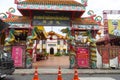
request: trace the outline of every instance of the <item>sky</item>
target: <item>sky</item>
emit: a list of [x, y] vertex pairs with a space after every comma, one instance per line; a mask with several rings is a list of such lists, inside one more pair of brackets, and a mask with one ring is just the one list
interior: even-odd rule
[[[103, 10], [120, 10], [120, 0], [88, 0], [88, 6], [86, 7], [86, 11], [83, 16], [84, 18], [84, 16], [88, 16], [87, 12], [90, 10], [93, 10], [96, 15], [99, 16], [103, 17], [103, 13], [102, 15]], [[18, 12], [16, 4], [14, 4], [14, 0], [0, 0], [0, 13], [5, 13], [7, 11], [9, 11], [7, 10], [11, 7], [14, 7], [16, 10], [17, 11], [13, 14], [20, 15], [19, 10]], [[120, 15], [110, 15], [109, 18], [112, 18], [110, 17], [115, 18], [119, 18], [120, 20]], [[81, 2], [81, 0], [77, 0], [75, 1]], [[53, 28], [49, 28], [49, 29], [53, 29], [54, 31], [54, 26]], [[60, 30], [61, 29], [57, 29], [59, 33]]]

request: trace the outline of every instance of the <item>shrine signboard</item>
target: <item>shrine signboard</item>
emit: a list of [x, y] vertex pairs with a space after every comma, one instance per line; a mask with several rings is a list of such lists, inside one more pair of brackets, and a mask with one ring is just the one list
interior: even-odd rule
[[57, 16], [56, 17], [52, 16], [34, 16], [34, 18], [32, 24], [35, 26], [40, 26], [38, 25], [47, 26], [70, 26], [70, 18], [69, 17], [65, 17]]
[[23, 56], [22, 58], [23, 51], [22, 47], [18, 46], [13, 46], [12, 49], [12, 58], [14, 59], [14, 63], [15, 67], [23, 67]]
[[77, 64], [79, 68], [89, 68], [90, 64], [89, 66], [89, 52], [88, 48], [79, 47], [78, 46], [76, 55], [77, 59]]

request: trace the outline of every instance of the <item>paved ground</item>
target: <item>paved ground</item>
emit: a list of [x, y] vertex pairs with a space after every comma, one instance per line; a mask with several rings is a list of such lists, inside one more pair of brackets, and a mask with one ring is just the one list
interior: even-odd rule
[[[50, 56], [49, 59], [45, 60], [43, 60], [33, 63], [33, 68], [31, 69], [16, 69], [14, 73], [12, 74], [33, 74], [35, 70], [34, 67], [37, 66], [38, 66], [38, 73], [41, 74], [57, 74], [58, 70], [58, 66], [61, 66], [62, 73], [65, 74], [73, 74], [74, 73], [74, 69], [69, 69], [69, 56], [64, 56], [60, 57]], [[103, 74], [110, 73], [111, 74], [112, 73], [116, 73], [114, 74], [120, 73], [120, 69], [113, 69], [115, 70], [109, 69], [78, 69], [78, 73], [96, 74], [96, 73], [100, 74], [105, 73]]]
[[41, 60], [34, 63], [33, 64], [33, 69], [36, 65], [37, 66], [40, 68], [58, 68], [56, 67], [61, 66], [63, 68], [69, 68], [69, 56], [48, 56], [50, 57], [46, 60]]
[[116, 80], [116, 79], [105, 77], [102, 78], [98, 77], [93, 77], [85, 78], [81, 77], [80, 80]]
[[[120, 70], [119, 69], [117, 70], [113, 70], [99, 69], [78, 69], [78, 73], [81, 74], [108, 74], [106, 73], [113, 74], [120, 74]], [[33, 74], [35, 70], [36, 69], [16, 69], [14, 73], [12, 74]], [[41, 74], [57, 74], [58, 73], [58, 69], [38, 69], [38, 73]], [[61, 69], [63, 75], [64, 74], [73, 74], [74, 73], [74, 69]]]
[[[107, 75], [103, 74], [96, 74], [98, 75], [94, 74], [93, 75], [85, 74], [79, 74], [79, 76], [80, 80], [120, 80], [120, 78], [119, 74], [105, 74]], [[6, 77], [8, 78], [4, 80], [32, 80], [34, 76], [33, 74], [29, 75], [10, 75]], [[53, 75], [54, 74], [50, 75], [41, 75], [40, 73], [39, 78], [41, 80], [57, 80], [57, 74]], [[72, 74], [62, 74], [62, 76], [63, 80], [73, 80], [74, 75]]]
[[[78, 75], [80, 79], [81, 80], [120, 80], [120, 75], [118, 74], [80, 74]], [[8, 75], [6, 80], [32, 80], [34, 76], [33, 74], [24, 75], [26, 74], [22, 75]], [[59, 75], [56, 74], [39, 74], [39, 79], [42, 80], [57, 80], [57, 76]], [[74, 74], [62, 74], [62, 76], [63, 80], [73, 80]]]

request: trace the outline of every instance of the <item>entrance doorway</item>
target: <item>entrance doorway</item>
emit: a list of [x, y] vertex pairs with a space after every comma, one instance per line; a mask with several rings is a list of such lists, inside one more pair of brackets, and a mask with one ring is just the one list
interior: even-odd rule
[[56, 56], [55, 57], [54, 52], [56, 55], [54, 47], [50, 47], [49, 51], [47, 52], [50, 54], [47, 59], [43, 59], [39, 61], [34, 62], [32, 65], [32, 67], [34, 67], [38, 66], [40, 68], [53, 68], [54, 69], [59, 67], [59, 66], [63, 68], [69, 68], [70, 63], [69, 60], [69, 56], [61, 55], [63, 56]]
[[50, 54], [53, 55], [54, 53], [54, 48], [50, 48]]

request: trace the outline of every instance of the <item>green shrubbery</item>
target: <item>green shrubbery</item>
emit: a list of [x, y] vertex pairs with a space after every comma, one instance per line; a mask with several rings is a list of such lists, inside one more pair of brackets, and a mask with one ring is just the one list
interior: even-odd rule
[[54, 56], [61, 56], [63, 55], [59, 52], [58, 51], [55, 55], [54, 53]]
[[45, 51], [44, 54], [44, 56], [48, 56], [50, 54]]
[[69, 56], [69, 54], [67, 53], [62, 53], [64, 54], [62, 55]]
[[54, 56], [60, 56], [64, 55], [65, 56], [69, 56], [69, 54], [67, 53], [63, 53], [61, 54], [60, 52], [56, 52], [58, 53], [54, 54]]

